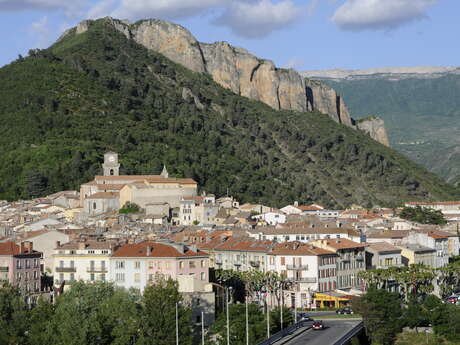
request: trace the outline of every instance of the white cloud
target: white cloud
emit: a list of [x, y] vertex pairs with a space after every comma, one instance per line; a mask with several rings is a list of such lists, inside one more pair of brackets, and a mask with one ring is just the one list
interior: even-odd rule
[[197, 15], [205, 12], [209, 10], [226, 4], [230, 2], [229, 0], [121, 0], [120, 6], [113, 12], [113, 16], [120, 18], [133, 19], [155, 18], [166, 19], [179, 19]]
[[302, 16], [313, 12], [319, 0], [309, 0], [308, 6], [296, 6], [292, 0], [102, 0], [90, 9], [87, 16], [94, 18], [110, 15], [117, 18], [134, 20], [148, 18], [154, 18], [172, 20], [187, 18], [206, 14], [213, 24], [227, 27], [240, 36], [248, 38], [257, 38], [266, 36], [275, 31], [291, 25]]
[[369, 30], [387, 30], [396, 28], [410, 22], [426, 18], [426, 10], [431, 6], [437, 3], [439, 0], [347, 0], [344, 4], [339, 7], [333, 15], [332, 20], [338, 27], [344, 30], [356, 31]]
[[298, 69], [296, 70], [303, 68], [305, 64], [305, 60], [301, 58], [297, 57], [291, 57], [287, 62], [285, 66], [287, 68]]
[[36, 48], [46, 48], [52, 41], [52, 37], [51, 39], [52, 32], [49, 25], [48, 17], [45, 16], [32, 23], [29, 29], [30, 34], [36, 39]]
[[67, 16], [77, 16], [82, 14], [82, 10], [87, 3], [87, 0], [0, 0], [0, 11], [12, 11], [35, 10], [64, 10]]
[[223, 14], [214, 21], [215, 24], [229, 27], [235, 33], [240, 36], [248, 38], [258, 38], [266, 36], [273, 32], [294, 24], [300, 18], [307, 13], [306, 8], [302, 7], [298, 7], [290, 0], [286, 0], [274, 3], [270, 0], [244, 1], [234, 1], [224, 10]]

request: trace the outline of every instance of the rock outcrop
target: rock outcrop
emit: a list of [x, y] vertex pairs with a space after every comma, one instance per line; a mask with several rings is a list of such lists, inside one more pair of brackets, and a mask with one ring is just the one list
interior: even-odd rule
[[383, 145], [390, 146], [389, 139], [384, 124], [384, 120], [375, 116], [371, 116], [366, 118], [358, 120], [356, 123], [356, 127], [361, 130], [367, 133], [375, 140], [383, 144]]
[[[108, 22], [127, 37], [148, 48], [164, 55], [173, 61], [199, 73], [209, 73], [218, 84], [240, 95], [263, 102], [275, 109], [284, 109], [304, 112], [316, 110], [328, 115], [336, 121], [350, 127], [354, 127], [353, 122], [342, 98], [331, 88], [321, 82], [307, 79], [295, 70], [277, 68], [272, 61], [258, 58], [244, 49], [232, 46], [225, 42], [218, 42], [211, 44], [201, 43], [186, 29], [179, 25], [155, 19], [142, 20], [133, 24], [112, 18], [105, 18]], [[82, 33], [87, 30], [92, 21], [86, 20], [77, 26], [76, 33]]]

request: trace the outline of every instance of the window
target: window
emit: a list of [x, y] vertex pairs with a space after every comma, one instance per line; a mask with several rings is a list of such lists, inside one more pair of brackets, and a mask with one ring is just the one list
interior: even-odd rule
[[201, 260], [201, 267], [204, 268], [206, 266], [205, 261], [206, 260]]
[[206, 278], [206, 276], [205, 272], [201, 272], [201, 279], [203, 282]]
[[194, 269], [196, 266], [195, 267], [195, 262], [193, 261], [189, 261], [189, 267], [190, 269]]
[[123, 273], [116, 273], [115, 280], [118, 282], [124, 282], [125, 280], [125, 274]]
[[73, 268], [74, 266], [74, 261], [70, 261], [70, 267]]
[[135, 269], [140, 269], [141, 264], [140, 261], [135, 261], [134, 266]]
[[153, 269], [154, 267], [154, 262], [153, 261], [149, 261], [148, 266], [149, 269]]
[[62, 273], [60, 273], [59, 278], [59, 279], [61, 283], [64, 279], [64, 274]]
[[95, 250], [88, 250], [88, 254], [95, 254]]
[[25, 279], [28, 280], [29, 278], [29, 272], [26, 272], [25, 275]]
[[117, 269], [124, 269], [124, 261], [116, 261], [115, 265]]
[[184, 263], [185, 262], [181, 261], [179, 263], [179, 268], [182, 269], [184, 268]]
[[70, 281], [74, 281], [75, 280], [75, 276], [74, 273], [71, 273], [70, 276]]
[[28, 259], [26, 259], [25, 263], [25, 267], [28, 268], [30, 268], [30, 260]]
[[97, 206], [96, 202], [93, 202], [93, 209], [94, 211], [97, 207]]
[[38, 266], [38, 259], [34, 259], [34, 267], [37, 268]]
[[22, 261], [18, 260], [16, 262], [16, 267], [17, 269], [21, 269], [22, 267], [21, 266], [21, 262]]
[[38, 271], [34, 271], [34, 279], [38, 279], [39, 275], [38, 276]]
[[95, 276], [94, 273], [91, 273], [90, 276], [90, 281], [94, 281], [95, 280]]
[[135, 273], [134, 276], [134, 282], [139, 283], [141, 279], [140, 278], [140, 273]]
[[105, 274], [101, 274], [100, 276], [100, 280], [104, 282], [105, 280], [106, 282], [106, 278]]
[[168, 262], [165, 262], [165, 269], [168, 270], [170, 269], [170, 262], [166, 261]]
[[281, 257], [281, 265], [285, 266], [283, 265], [287, 264], [285, 262], [285, 257]]

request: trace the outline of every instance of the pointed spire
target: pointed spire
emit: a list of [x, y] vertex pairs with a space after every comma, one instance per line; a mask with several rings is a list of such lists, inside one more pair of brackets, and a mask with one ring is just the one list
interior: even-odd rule
[[160, 176], [164, 178], [169, 178], [169, 174], [167, 170], [165, 165], [164, 164], [163, 169], [160, 175]]

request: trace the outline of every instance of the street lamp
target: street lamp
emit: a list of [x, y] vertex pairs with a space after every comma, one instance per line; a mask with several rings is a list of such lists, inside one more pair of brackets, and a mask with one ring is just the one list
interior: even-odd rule
[[176, 345], [179, 345], [179, 306], [180, 302], [176, 302], [175, 307], [176, 325]]
[[283, 328], [283, 314], [284, 300], [284, 296], [283, 285], [281, 285], [281, 302], [280, 313], [280, 317], [281, 331]]
[[249, 330], [248, 313], [248, 296], [246, 296], [245, 301], [245, 307], [246, 325], [246, 345], [249, 345]]
[[202, 310], [201, 314], [202, 328], [201, 326], [202, 330], [201, 328], [202, 334], [202, 345], [206, 344], [205, 343], [204, 330], [204, 313]]
[[270, 313], [268, 299], [268, 292], [267, 290], [265, 297], [266, 310], [267, 324], [267, 339], [270, 338], [270, 322], [269, 317]]
[[229, 289], [231, 292], [233, 288], [231, 287], [227, 287], [225, 291], [226, 291], [226, 314], [227, 332], [227, 345], [230, 345], [230, 334], [229, 315]]

